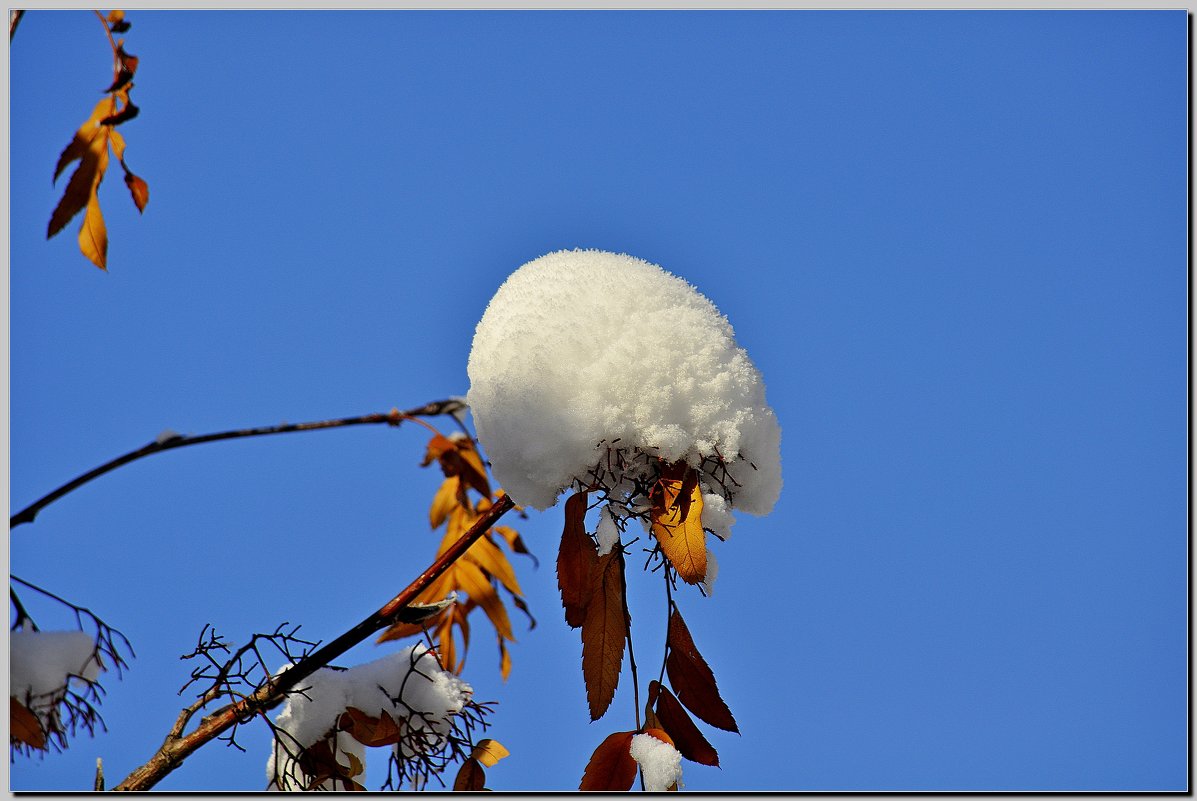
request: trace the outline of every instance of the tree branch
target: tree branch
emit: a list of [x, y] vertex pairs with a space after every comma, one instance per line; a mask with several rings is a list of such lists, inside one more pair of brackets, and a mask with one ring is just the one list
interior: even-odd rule
[[397, 426], [405, 419], [421, 416], [454, 415], [466, 407], [461, 400], [450, 399], [426, 404], [421, 407], [402, 412], [396, 409], [389, 412], [321, 421], [236, 430], [193, 436], [177, 436], [153, 441], [144, 446], [109, 461], [59, 487], [10, 517], [10, 528], [33, 521], [40, 510], [86, 483], [121, 466], [153, 454], [182, 447], [223, 440], [369, 424], [386, 424]]
[[173, 730], [150, 760], [135, 770], [113, 789], [118, 790], [148, 790], [179, 766], [189, 755], [239, 722], [264, 713], [282, 702], [290, 691], [306, 678], [376, 632], [392, 624], [428, 586], [454, 562], [504, 514], [514, 507], [514, 502], [504, 493], [475, 523], [472, 527], [426, 569], [405, 589], [364, 620], [276, 677], [268, 680], [247, 698], [225, 706], [202, 718], [197, 728], [188, 735], [176, 735]]

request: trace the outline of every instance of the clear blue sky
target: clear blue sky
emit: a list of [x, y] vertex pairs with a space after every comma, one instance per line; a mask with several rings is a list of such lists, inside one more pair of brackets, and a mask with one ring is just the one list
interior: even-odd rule
[[[533, 257], [571, 246], [629, 252], [685, 277], [721, 307], [762, 372], [783, 429], [784, 492], [771, 517], [742, 519], [717, 553], [722, 568], [714, 597], [682, 596], [682, 611], [743, 731], [740, 737], [704, 727], [724, 767], [685, 767], [688, 789], [1183, 789], [1187, 780], [1186, 12], [799, 12], [349, 13], [129, 12], [128, 51], [141, 57], [134, 98], [142, 114], [124, 127], [129, 165], [150, 183], [151, 203], [139, 220], [114, 166], [100, 191], [111, 238], [107, 276], [77, 254], [74, 225], [49, 243], [44, 230], [61, 188], [50, 185], [55, 160], [110, 79], [110, 50], [93, 15], [73, 11], [28, 13], [11, 48], [11, 493], [15, 508], [169, 427], [188, 434], [410, 407], [468, 390], [465, 365], [475, 324], [504, 276]], [[200, 627], [210, 622], [236, 642], [289, 620], [328, 640], [379, 606], [419, 572], [438, 545], [425, 516], [439, 476], [417, 466], [427, 437], [417, 427], [359, 429], [206, 445], [153, 457], [93, 482], [12, 535], [13, 571], [97, 611], [132, 638], [139, 656], [124, 681], [107, 681], [107, 735], [75, 741], [68, 753], [13, 765], [14, 789], [88, 789], [97, 755], [113, 783], [151, 755], [187, 698], [177, 698]], [[631, 696], [622, 688], [606, 719], [588, 723], [577, 633], [564, 626], [552, 567], [563, 518], [560, 506], [519, 524], [541, 564], [515, 563], [539, 626], [518, 632], [506, 685], [480, 620], [465, 678], [499, 706], [491, 732], [513, 755], [488, 772], [494, 789], [570, 789], [603, 736], [633, 727]], [[249, 755], [213, 743], [162, 784], [160, 789], [260, 789], [268, 737], [260, 725], [242, 733]], [[659, 664], [664, 612], [658, 581], [636, 574], [631, 603], [643, 685]]]

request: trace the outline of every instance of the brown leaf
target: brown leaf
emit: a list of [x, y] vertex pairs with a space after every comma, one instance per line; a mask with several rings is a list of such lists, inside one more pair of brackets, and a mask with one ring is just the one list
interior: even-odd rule
[[426, 449], [426, 454], [420, 466], [428, 466], [433, 460], [439, 460], [442, 454], [453, 449], [453, 442], [440, 434], [436, 434], [430, 441]]
[[502, 536], [507, 543], [509, 548], [515, 553], [527, 555], [532, 558], [534, 567], [538, 567], [538, 559], [527, 547], [520, 534], [513, 528], [506, 526], [495, 526], [492, 531]]
[[579, 788], [583, 791], [625, 791], [630, 790], [636, 778], [637, 765], [630, 752], [631, 739], [637, 732], [616, 732], [609, 736], [596, 748], [585, 769]]
[[564, 513], [565, 523], [557, 563], [558, 584], [561, 594], [567, 624], [574, 629], [581, 626], [585, 620], [587, 604], [591, 587], [591, 575], [598, 561], [597, 547], [585, 530], [584, 522], [588, 493], [582, 491], [574, 494], [566, 501]]
[[131, 25], [128, 21], [124, 19], [124, 12], [121, 10], [112, 10], [107, 17], [107, 22], [109, 23], [110, 29], [113, 33], [121, 33], [130, 29]]
[[702, 497], [697, 481], [697, 472], [687, 466], [681, 477], [675, 477], [677, 464], [666, 469], [653, 488], [653, 507], [651, 513], [651, 531], [660, 544], [662, 551], [682, 579], [687, 583], [696, 584], [704, 580], [707, 569], [707, 557], [704, 532], [701, 521]]
[[738, 733], [738, 727], [728, 707], [719, 694], [713, 673], [697, 649], [687, 628], [678, 611], [674, 609], [670, 617], [667, 636], [668, 655], [666, 659], [666, 669], [670, 682], [682, 704], [696, 716], [711, 725], [729, 731]]
[[326, 738], [303, 750], [299, 755], [297, 761], [300, 768], [309, 778], [308, 791], [319, 787], [326, 781], [331, 780], [333, 789], [339, 789], [338, 784], [344, 785], [344, 789], [361, 791], [365, 788], [351, 778], [361, 773], [362, 768], [360, 760], [348, 753], [350, 765], [342, 765], [336, 758], [331, 739]]
[[148, 186], [144, 180], [131, 172], [126, 171], [124, 178], [126, 184], [130, 191], [133, 201], [138, 209], [139, 213], [143, 213], [149, 198], [149, 191]]
[[511, 753], [502, 744], [495, 740], [487, 738], [478, 742], [470, 755], [486, 767], [492, 767], [499, 761]]
[[[126, 99], [124, 106], [116, 113], [101, 120], [101, 125], [112, 126], [116, 126], [135, 118], [139, 113], [139, 108], [130, 101]], [[129, 84], [125, 89], [131, 88], [132, 84]]]
[[490, 498], [491, 491], [484, 466], [470, 439], [463, 438], [456, 441], [456, 452], [461, 461], [461, 474], [464, 482], [475, 489], [485, 497]]
[[648, 727], [646, 726], [643, 732], [669, 745], [674, 746], [675, 744], [673, 738], [659, 727]]
[[475, 758], [466, 758], [456, 776], [452, 791], [476, 792], [484, 789], [485, 781], [485, 774], [482, 766]]
[[606, 712], [613, 698], [619, 679], [628, 623], [623, 606], [623, 587], [622, 564], [619, 553], [614, 551], [599, 558], [592, 574], [591, 591], [582, 628], [583, 653], [582, 664], [591, 718], [596, 721]]
[[391, 745], [402, 739], [402, 731], [396, 722], [385, 710], [381, 710], [379, 717], [373, 717], [356, 707], [347, 707], [338, 720], [338, 727], [359, 742], [369, 747]]
[[684, 758], [703, 765], [719, 766], [718, 753], [705, 738], [678, 701], [669, 690], [653, 681], [659, 690], [656, 707], [657, 716], [662, 728], [671, 734], [675, 746]]
[[46, 750], [46, 736], [41, 724], [36, 715], [14, 697], [10, 696], [10, 740], [41, 750]]

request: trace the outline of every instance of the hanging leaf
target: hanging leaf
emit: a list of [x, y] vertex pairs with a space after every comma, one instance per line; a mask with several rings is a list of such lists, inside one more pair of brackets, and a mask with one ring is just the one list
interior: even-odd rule
[[483, 790], [485, 785], [485, 773], [478, 761], [472, 758], [467, 758], [463, 763], [456, 776], [452, 789], [456, 792], [475, 792]]
[[435, 495], [429, 513], [430, 524], [432, 529], [436, 529], [444, 522], [450, 511], [457, 505], [456, 496], [461, 480], [455, 476], [445, 479]]
[[113, 33], [122, 33], [130, 29], [131, 25], [124, 17], [124, 12], [120, 10], [114, 10], [109, 13], [107, 18], [110, 28]]
[[637, 732], [616, 732], [609, 736], [596, 748], [585, 769], [579, 788], [583, 791], [628, 791], [632, 786], [636, 778], [637, 765], [630, 752], [631, 739]]
[[650, 686], [650, 697], [653, 693], [653, 684], [659, 691], [656, 702], [656, 715], [661, 727], [672, 736], [674, 745], [684, 758], [699, 764], [718, 767], [719, 763], [717, 752], [705, 738], [673, 694], [654, 680]]
[[86, 208], [85, 217], [78, 236], [78, 243], [82, 254], [102, 270], [106, 270], [107, 233], [101, 212], [97, 191], [99, 179], [93, 189]]
[[19, 743], [41, 750], [46, 750], [46, 736], [41, 724], [36, 715], [14, 697], [10, 696], [10, 740]]
[[133, 200], [139, 212], [143, 214], [145, 206], [148, 204], [149, 194], [148, 186], [144, 180], [138, 176], [126, 170], [124, 178], [126, 185], [129, 189]]
[[659, 542], [662, 551], [684, 582], [695, 584], [702, 582], [707, 571], [707, 557], [704, 532], [701, 521], [702, 497], [697, 481], [697, 473], [682, 461], [666, 468], [652, 490], [651, 531]]
[[572, 628], [580, 627], [584, 623], [591, 586], [591, 576], [598, 562], [597, 547], [585, 530], [584, 522], [588, 493], [582, 491], [574, 494], [566, 501], [564, 513], [565, 523], [557, 563], [558, 584], [561, 594], [567, 624]]
[[678, 700], [697, 717], [711, 725], [729, 731], [738, 733], [738, 727], [728, 707], [719, 694], [713, 673], [698, 651], [684, 622], [675, 607], [671, 614], [668, 626], [666, 669], [671, 684], [676, 692]]
[[100, 120], [116, 106], [111, 98], [106, 98], [98, 103], [89, 119], [79, 130], [60, 156], [54, 175], [55, 181], [68, 164], [77, 160], [81, 161], [67, 184], [62, 197], [53, 212], [47, 230], [47, 238], [51, 238], [65, 227], [68, 222], [88, 205], [107, 167], [108, 159], [108, 129], [100, 124]]
[[591, 718], [596, 721], [606, 712], [613, 698], [619, 679], [628, 623], [623, 606], [622, 575], [622, 563], [619, 552], [611, 552], [599, 558], [592, 575], [592, 587], [581, 631], [583, 644], [582, 666]]
[[473, 749], [471, 756], [486, 767], [492, 767], [499, 761], [511, 754], [502, 744], [495, 740], [487, 738], [478, 742]]
[[360, 761], [353, 754], [346, 754], [350, 765], [343, 765], [337, 759], [334, 750], [332, 738], [326, 738], [303, 750], [297, 758], [298, 766], [309, 779], [307, 790], [313, 790], [320, 787], [327, 781], [332, 781], [332, 789], [342, 789], [338, 784], [349, 790], [364, 791], [364, 787], [352, 778], [362, 774], [363, 768]]

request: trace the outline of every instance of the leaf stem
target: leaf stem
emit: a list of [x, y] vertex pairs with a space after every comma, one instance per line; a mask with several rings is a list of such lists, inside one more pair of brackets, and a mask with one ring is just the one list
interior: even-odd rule
[[93, 9], [93, 12], [100, 21], [104, 29], [113, 53], [114, 63], [114, 82], [119, 74], [120, 62], [119, 49], [112, 35], [110, 27], [107, 21], [100, 11]]
[[462, 401], [447, 400], [434, 402], [403, 412], [394, 409], [390, 412], [304, 423], [290, 424], [227, 431], [195, 436], [181, 436], [155, 441], [113, 459], [79, 476], [54, 490], [10, 517], [10, 528], [33, 521], [41, 509], [96, 478], [129, 463], [153, 454], [182, 447], [217, 441], [277, 434], [336, 428], [365, 424], [388, 424], [397, 427], [403, 420], [423, 416], [449, 414], [462, 408]]

